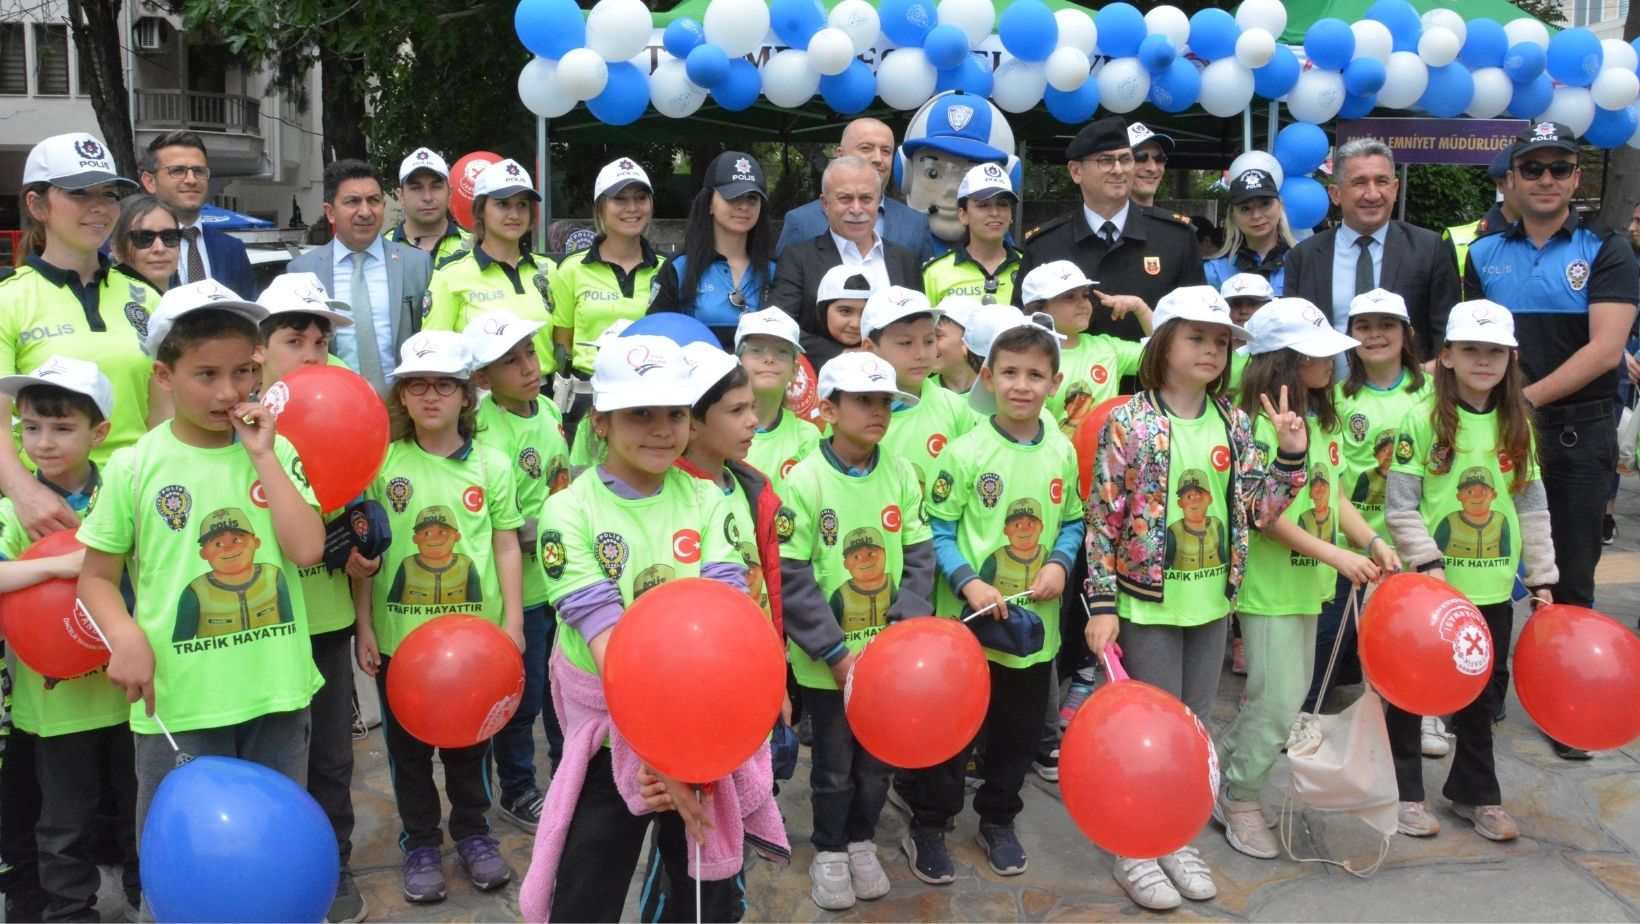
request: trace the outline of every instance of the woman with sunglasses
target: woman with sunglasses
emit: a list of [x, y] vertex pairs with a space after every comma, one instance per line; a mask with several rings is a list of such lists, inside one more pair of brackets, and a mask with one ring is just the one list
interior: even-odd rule
[[1286, 217], [1274, 178], [1269, 172], [1255, 168], [1242, 171], [1233, 179], [1230, 189], [1230, 220], [1227, 225], [1225, 242], [1215, 255], [1203, 263], [1208, 284], [1218, 290], [1230, 277], [1240, 273], [1251, 273], [1266, 277], [1275, 293], [1284, 291], [1284, 263], [1287, 252], [1297, 242]]
[[725, 351], [734, 350], [734, 336], [741, 315], [761, 311], [768, 286], [774, 275], [774, 236], [766, 205], [767, 196], [762, 167], [750, 154], [728, 150], [714, 159], [706, 171], [706, 183], [692, 202], [682, 252], [672, 257], [658, 274], [658, 286], [648, 312], [678, 312], [695, 317], [714, 331]]
[[115, 271], [144, 282], [163, 295], [177, 271], [181, 254], [181, 233], [178, 217], [171, 207], [155, 196], [140, 193], [123, 200], [111, 242], [111, 249], [117, 261]]
[[[159, 293], [142, 278], [112, 271], [111, 260], [100, 252], [113, 233], [121, 210], [121, 187], [137, 184], [118, 175], [105, 144], [90, 134], [78, 132], [49, 137], [32, 148], [25, 165], [19, 207], [28, 227], [13, 270], [0, 271], [0, 376], [30, 372], [55, 355], [95, 361], [113, 385], [113, 410], [108, 438], [91, 452], [92, 461], [101, 466], [115, 450], [132, 444], [153, 424], [170, 416], [169, 404], [150, 393], [152, 360], [141, 351], [149, 314], [159, 303]], [[25, 468], [12, 439], [0, 439], [0, 492], [13, 499], [18, 516], [33, 538], [79, 525], [79, 518], [62, 498]], [[10, 419], [12, 401], [0, 397], [0, 419]]]

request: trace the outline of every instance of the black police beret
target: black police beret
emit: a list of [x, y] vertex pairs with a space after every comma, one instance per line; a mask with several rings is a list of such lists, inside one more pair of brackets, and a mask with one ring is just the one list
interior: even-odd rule
[[1068, 161], [1075, 161], [1100, 153], [1129, 147], [1125, 121], [1121, 117], [1111, 116], [1087, 124], [1076, 135], [1066, 148], [1066, 157]]

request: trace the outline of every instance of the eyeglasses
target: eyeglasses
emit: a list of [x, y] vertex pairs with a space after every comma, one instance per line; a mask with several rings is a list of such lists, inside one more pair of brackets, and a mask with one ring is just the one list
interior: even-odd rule
[[1159, 165], [1165, 165], [1168, 161], [1168, 157], [1165, 153], [1145, 151], [1134, 154], [1134, 160], [1138, 163], [1142, 164], [1147, 162], [1153, 160]]
[[1107, 172], [1117, 169], [1125, 170], [1131, 168], [1135, 162], [1134, 156], [1130, 154], [1118, 156], [1107, 155], [1083, 159], [1090, 160], [1101, 170]]
[[981, 305], [993, 305], [997, 303], [996, 294], [998, 291], [998, 280], [993, 277], [989, 277], [984, 280], [983, 288], [984, 294], [981, 300]]
[[788, 362], [795, 361], [796, 355], [795, 348], [788, 346], [777, 346], [747, 343], [741, 346], [741, 354], [755, 359], [772, 358]]
[[1564, 180], [1572, 176], [1579, 166], [1575, 162], [1559, 161], [1547, 163], [1535, 161], [1527, 161], [1514, 166], [1513, 169], [1526, 180], [1533, 181], [1540, 179], [1547, 170], [1555, 180]]
[[172, 179], [179, 180], [187, 178], [190, 174], [202, 180], [208, 179], [212, 173], [207, 166], [199, 165], [170, 165], [159, 170]]
[[132, 246], [139, 251], [149, 249], [157, 239], [165, 248], [170, 249], [180, 247], [181, 233], [180, 229], [171, 228], [159, 230], [138, 229], [129, 231], [127, 237]]
[[405, 391], [411, 395], [419, 397], [424, 396], [431, 390], [441, 397], [446, 397], [455, 393], [461, 388], [463, 383], [453, 378], [440, 378], [436, 379], [412, 379], [405, 384]]

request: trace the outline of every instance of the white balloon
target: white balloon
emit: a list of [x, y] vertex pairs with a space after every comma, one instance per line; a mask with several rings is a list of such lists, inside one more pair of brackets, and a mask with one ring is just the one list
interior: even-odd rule
[[1052, 53], [1043, 66], [1046, 81], [1056, 89], [1065, 92], [1076, 90], [1090, 77], [1091, 63], [1089, 57], [1079, 49], [1067, 46], [1061, 46]]
[[1458, 37], [1450, 30], [1441, 26], [1425, 29], [1419, 41], [1418, 50], [1419, 57], [1430, 67], [1441, 67], [1452, 63], [1457, 57], [1461, 46]]
[[848, 35], [853, 44], [855, 54], [863, 54], [877, 44], [881, 30], [879, 14], [874, 6], [866, 0], [841, 0], [828, 15], [828, 26], [840, 29]]
[[1566, 126], [1572, 134], [1580, 136], [1586, 132], [1595, 117], [1595, 104], [1586, 88], [1562, 86], [1555, 89], [1553, 100], [1548, 108], [1533, 118], [1539, 121], [1557, 122]]
[[1547, 29], [1543, 23], [1529, 16], [1524, 16], [1505, 23], [1504, 28], [1508, 42], [1510, 46], [1523, 42], [1530, 42], [1547, 48], [1549, 41]]
[[662, 114], [671, 118], [682, 118], [691, 115], [701, 107], [707, 98], [707, 91], [688, 80], [685, 63], [682, 59], [671, 58], [660, 63], [650, 76], [650, 96], [653, 107]]
[[1201, 73], [1201, 89], [1197, 101], [1209, 114], [1222, 118], [1227, 118], [1241, 114], [1246, 108], [1251, 100], [1254, 89], [1254, 81], [1252, 70], [1234, 58], [1224, 58], [1209, 64]]
[[556, 74], [559, 87], [564, 94], [577, 101], [584, 101], [596, 96], [603, 91], [608, 79], [608, 64], [597, 52], [585, 47], [569, 50], [559, 60]]
[[[1046, 67], [1054, 61], [1051, 55], [1048, 64], [1022, 61], [1004, 52], [1000, 62], [993, 73], [993, 88], [991, 98], [998, 108], [1011, 113], [1017, 113], [1029, 111], [1041, 102], [1047, 84]], [[1054, 56], [1065, 51], [1080, 53], [1075, 49], [1062, 47], [1055, 52]]]
[[846, 70], [856, 54], [854, 42], [844, 30], [834, 27], [819, 29], [810, 40], [807, 46], [807, 65], [813, 68], [817, 74], [831, 76], [839, 74]]
[[1629, 43], [1616, 39], [1606, 39], [1602, 41], [1603, 57], [1603, 66], [1608, 69], [1617, 68], [1625, 70], [1634, 71], [1640, 68], [1640, 61], [1637, 57], [1635, 48]]
[[1299, 121], [1321, 124], [1331, 120], [1343, 105], [1346, 95], [1342, 75], [1338, 72], [1313, 68], [1302, 73], [1287, 97], [1287, 107], [1292, 116]]
[[761, 69], [764, 96], [774, 105], [786, 109], [796, 109], [807, 103], [818, 90], [820, 75], [809, 65], [808, 56], [805, 52], [795, 49], [787, 49], [773, 55]]
[[558, 82], [556, 72], [558, 63], [535, 56], [520, 72], [517, 83], [519, 97], [526, 107], [537, 116], [551, 119], [565, 114], [576, 106], [576, 101], [564, 93]]
[[1125, 113], [1133, 110], [1143, 103], [1148, 95], [1150, 84], [1150, 75], [1135, 56], [1111, 59], [1098, 73], [1096, 78], [1100, 93], [1100, 105], [1114, 113]]
[[1060, 9], [1054, 13], [1058, 29], [1060, 47], [1074, 47], [1091, 57], [1097, 45], [1097, 30], [1093, 19], [1085, 12], [1079, 9]]
[[1467, 39], [1467, 25], [1462, 15], [1449, 7], [1437, 7], [1422, 15], [1421, 21], [1426, 35], [1431, 28], [1445, 28], [1456, 36], [1460, 45]]
[[1271, 61], [1275, 46], [1275, 39], [1271, 34], [1261, 29], [1247, 29], [1239, 36], [1235, 48], [1235, 60], [1249, 68], [1263, 67]]
[[1161, 5], [1153, 8], [1144, 14], [1148, 35], [1163, 35], [1169, 38], [1176, 47], [1182, 48], [1187, 44], [1189, 33], [1189, 20], [1183, 11], [1177, 7], [1169, 5]]
[[643, 51], [647, 45], [651, 34], [651, 23], [649, 10], [641, 0], [599, 0], [587, 16], [585, 31], [585, 45], [602, 56], [607, 61], [616, 62], [628, 60]]
[[1415, 104], [1427, 88], [1428, 78], [1427, 66], [1417, 54], [1409, 51], [1393, 52], [1386, 61], [1386, 80], [1378, 95], [1378, 106], [1392, 109], [1405, 109]]
[[1351, 29], [1354, 34], [1356, 43], [1352, 58], [1371, 57], [1381, 61], [1386, 61], [1393, 50], [1393, 38], [1387, 26], [1375, 20], [1361, 20], [1351, 24]]
[[955, 25], [967, 35], [971, 47], [977, 46], [992, 33], [996, 18], [996, 7], [988, 0], [940, 0], [937, 10], [937, 20], [939, 24]]
[[1494, 118], [1503, 113], [1511, 101], [1514, 88], [1506, 73], [1500, 67], [1478, 69], [1472, 72], [1475, 91], [1472, 101], [1466, 112], [1471, 117], [1481, 119]]
[[1235, 158], [1229, 168], [1229, 176], [1233, 178], [1250, 169], [1259, 169], [1270, 173], [1278, 188], [1285, 182], [1284, 170], [1274, 156], [1262, 150], [1249, 150]]
[[1595, 105], [1608, 110], [1622, 109], [1640, 97], [1640, 77], [1631, 69], [1607, 68], [1598, 75], [1589, 88], [1589, 93]]
[[1236, 10], [1235, 17], [1238, 24], [1244, 31], [1250, 29], [1261, 29], [1274, 36], [1279, 36], [1285, 31], [1287, 22], [1287, 12], [1282, 0], [1245, 0]]
[[741, 57], [756, 51], [769, 31], [770, 23], [769, 7], [761, 0], [711, 0], [702, 21], [707, 41], [717, 45], [731, 58]]
[[928, 61], [921, 48], [900, 48], [881, 58], [877, 68], [878, 95], [892, 108], [899, 110], [914, 110], [921, 106], [933, 94], [938, 77], [937, 72]]

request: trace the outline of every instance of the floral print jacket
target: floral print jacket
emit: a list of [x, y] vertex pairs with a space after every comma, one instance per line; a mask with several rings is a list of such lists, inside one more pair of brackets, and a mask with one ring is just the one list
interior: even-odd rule
[[[1115, 614], [1117, 590], [1154, 603], [1163, 603], [1167, 507], [1169, 495], [1169, 421], [1159, 394], [1146, 390], [1112, 411], [1099, 441], [1093, 489], [1088, 503], [1086, 540], [1089, 568], [1085, 587], [1092, 615]], [[1278, 458], [1272, 466], [1252, 440], [1252, 426], [1248, 415], [1223, 397], [1209, 400], [1208, 407], [1223, 419], [1231, 448], [1229, 505], [1231, 551], [1227, 593], [1233, 600], [1244, 574], [1249, 528], [1262, 529], [1281, 515], [1307, 481], [1302, 456], [1289, 462]]]

